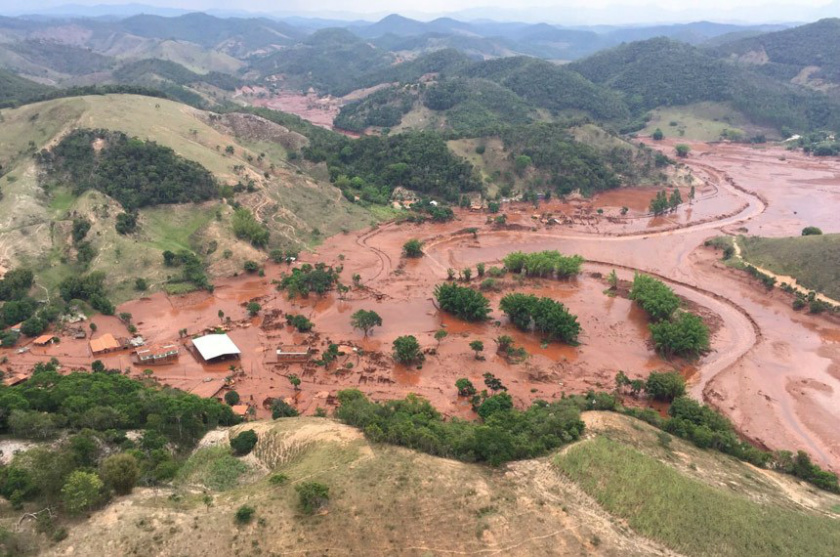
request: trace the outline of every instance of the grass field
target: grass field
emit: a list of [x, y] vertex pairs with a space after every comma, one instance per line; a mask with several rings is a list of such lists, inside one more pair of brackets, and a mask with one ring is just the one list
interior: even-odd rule
[[723, 103], [704, 102], [685, 106], [665, 107], [655, 109], [650, 113], [652, 117], [645, 129], [638, 133], [643, 136], [649, 136], [658, 128], [662, 130], [666, 137], [705, 141], [715, 141], [720, 139], [725, 130], [748, 137], [758, 132], [753, 126], [749, 125], [743, 116]]
[[739, 243], [745, 260], [759, 267], [765, 268], [777, 274], [791, 276], [800, 284], [835, 299], [840, 299], [840, 281], [838, 281], [838, 269], [840, 269], [840, 234], [826, 234], [824, 235], [783, 238], [739, 237]]
[[609, 512], [626, 520], [634, 530], [686, 555], [725, 557], [808, 557], [835, 556], [840, 542], [840, 530], [836, 519], [757, 502], [686, 476], [670, 466], [634, 448], [602, 436], [600, 436], [572, 447], [556, 459], [556, 464], [563, 473], [577, 483]]

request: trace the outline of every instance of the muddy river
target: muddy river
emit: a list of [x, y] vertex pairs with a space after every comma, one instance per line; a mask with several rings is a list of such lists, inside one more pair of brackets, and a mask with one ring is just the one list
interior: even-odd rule
[[[291, 301], [272, 284], [289, 266], [266, 263], [266, 277], [248, 276], [218, 280], [216, 291], [173, 298], [158, 294], [122, 305], [147, 341], [189, 343], [178, 332], [192, 334], [223, 325], [242, 352], [241, 360], [206, 366], [184, 349], [176, 363], [155, 367], [152, 375], [163, 383], [201, 392], [229, 377], [244, 401], [254, 404], [260, 417], [269, 415], [262, 402], [275, 396], [290, 400], [305, 414], [329, 407], [337, 390], [354, 386], [376, 399], [401, 397], [410, 391], [424, 395], [446, 415], [472, 416], [468, 404], [457, 396], [454, 380], [465, 376], [481, 387], [483, 373], [490, 372], [502, 379], [518, 405], [594, 389], [612, 389], [617, 370], [640, 379], [653, 370], [677, 369], [690, 379], [691, 392], [730, 416], [742, 434], [768, 448], [805, 449], [820, 463], [840, 471], [840, 329], [827, 318], [792, 311], [789, 300], [779, 291], [769, 293], [743, 275], [723, 267], [703, 244], [708, 237], [739, 230], [770, 236], [798, 235], [804, 226], [818, 226], [826, 232], [840, 232], [840, 160], [816, 159], [774, 147], [694, 144], [688, 163], [697, 194], [674, 214], [653, 219], [645, 210], [655, 189], [612, 191], [589, 200], [556, 201], [536, 207], [525, 204], [504, 205], [507, 226], [488, 224], [486, 214], [458, 211], [456, 221], [444, 224], [391, 224], [329, 238], [316, 251], [302, 254], [301, 261], [343, 265], [343, 283], [358, 273], [361, 285], [341, 299], [334, 293]], [[433, 288], [446, 278], [448, 268], [459, 269], [482, 262], [491, 267], [512, 250], [535, 251], [548, 249], [585, 256], [584, 273], [571, 281], [501, 279], [501, 292], [488, 292], [494, 311], [488, 323], [468, 324], [438, 312], [433, 302]], [[603, 277], [613, 269], [625, 280], [639, 270], [660, 276], [711, 324], [712, 351], [696, 362], [666, 361], [651, 348], [645, 315], [622, 296], [610, 297]], [[499, 297], [514, 289], [558, 299], [577, 315], [583, 329], [580, 346], [544, 345], [537, 336], [516, 331], [497, 310]], [[4, 350], [11, 373], [22, 373], [36, 361], [57, 357], [69, 368], [87, 368], [92, 360], [86, 341], [65, 338], [59, 344], [23, 352]], [[306, 344], [317, 352], [332, 342], [342, 345], [343, 355], [331, 366], [278, 363], [274, 349], [282, 344]], [[428, 353], [421, 368], [397, 366], [390, 357], [392, 340], [403, 334], [414, 334]], [[350, 314], [359, 309], [374, 309], [384, 321], [367, 339], [350, 325]], [[494, 339], [509, 334], [530, 356], [514, 363], [496, 353]], [[314, 334], [300, 335], [285, 325], [283, 313], [302, 313], [315, 323]], [[140, 376], [145, 366], [132, 365], [128, 351], [101, 357], [106, 364]], [[401, 247], [409, 237], [424, 240], [425, 258], [407, 261], [400, 257]], [[128, 337], [125, 327], [117, 318], [95, 317], [99, 332]], [[255, 299], [263, 308], [259, 316], [250, 319], [244, 305]], [[480, 360], [468, 346], [471, 340], [482, 340], [485, 347]], [[286, 377], [293, 372], [303, 380], [297, 393]], [[433, 337], [441, 328], [449, 333], [441, 341]], [[475, 236], [464, 228], [478, 228]]]

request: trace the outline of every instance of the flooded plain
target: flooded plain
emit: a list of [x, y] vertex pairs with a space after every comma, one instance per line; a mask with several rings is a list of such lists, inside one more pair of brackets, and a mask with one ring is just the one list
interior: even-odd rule
[[[818, 226], [826, 232], [840, 232], [840, 160], [815, 158], [774, 147], [694, 144], [687, 163], [696, 197], [669, 216], [654, 218], [645, 211], [655, 189], [625, 189], [582, 199], [533, 204], [505, 204], [506, 225], [488, 224], [488, 214], [458, 211], [456, 221], [444, 224], [389, 224], [329, 238], [318, 249], [301, 255], [301, 262], [343, 265], [342, 282], [348, 285], [357, 273], [360, 282], [342, 300], [334, 293], [291, 301], [273, 285], [290, 266], [266, 263], [264, 278], [251, 275], [217, 280], [214, 293], [196, 293], [176, 298], [159, 293], [120, 306], [150, 343], [189, 342], [178, 333], [185, 328], [188, 335], [223, 326], [242, 352], [241, 360], [206, 366], [184, 348], [175, 364], [155, 367], [151, 374], [162, 383], [202, 393], [228, 378], [245, 402], [254, 403], [258, 416], [267, 417], [266, 399], [281, 397], [295, 404], [303, 414], [330, 407], [338, 390], [357, 387], [377, 400], [401, 397], [412, 391], [427, 397], [444, 414], [471, 417], [470, 406], [456, 395], [455, 380], [465, 376], [482, 389], [484, 372], [496, 374], [508, 388], [518, 406], [593, 389], [611, 390], [619, 369], [632, 378], [645, 378], [650, 371], [677, 369], [689, 379], [692, 395], [710, 403], [730, 417], [742, 434], [770, 449], [805, 449], [821, 464], [840, 470], [840, 332], [830, 318], [794, 312], [783, 292], [768, 292], [744, 275], [722, 266], [715, 252], [702, 246], [707, 238], [736, 230], [771, 236], [798, 235], [804, 226]], [[536, 251], [549, 249], [586, 257], [583, 273], [574, 280], [521, 280], [506, 274], [488, 294], [493, 312], [487, 323], [468, 324], [438, 311], [433, 300], [434, 287], [447, 279], [447, 269], [473, 268], [472, 284], [476, 286], [475, 264], [497, 265], [511, 251]], [[639, 270], [664, 279], [712, 327], [712, 350], [696, 362], [666, 361], [651, 348], [646, 316], [625, 297], [608, 295], [605, 277], [613, 269], [627, 281]], [[557, 299], [577, 315], [583, 330], [579, 346], [542, 343], [538, 336], [515, 330], [498, 310], [498, 300], [513, 289]], [[93, 359], [85, 341], [62, 337], [60, 344], [23, 352], [4, 350], [9, 371], [21, 374], [35, 362], [56, 357], [69, 368], [87, 368]], [[277, 363], [275, 349], [282, 344], [305, 344], [317, 353], [331, 343], [339, 344], [343, 354], [331, 365]], [[428, 354], [420, 367], [397, 366], [390, 355], [394, 338], [414, 334]], [[351, 327], [350, 316], [358, 309], [376, 310], [384, 322], [367, 337]], [[496, 352], [495, 338], [508, 334], [529, 356], [515, 362]], [[142, 376], [143, 366], [133, 366], [126, 351], [100, 358], [108, 365]], [[285, 313], [303, 314], [314, 322], [313, 334], [299, 334], [285, 324]], [[97, 316], [98, 332], [128, 337], [126, 326], [117, 319]], [[423, 240], [425, 257], [413, 261], [401, 258], [402, 243], [411, 238]], [[255, 300], [263, 307], [258, 317], [249, 317], [244, 305]], [[480, 339], [485, 346], [478, 359], [468, 343]], [[301, 378], [300, 390], [295, 392], [287, 376], [293, 373]], [[434, 337], [439, 329], [448, 332], [442, 340]], [[688, 201], [688, 182], [681, 196]], [[667, 142], [656, 147], [672, 150]]]

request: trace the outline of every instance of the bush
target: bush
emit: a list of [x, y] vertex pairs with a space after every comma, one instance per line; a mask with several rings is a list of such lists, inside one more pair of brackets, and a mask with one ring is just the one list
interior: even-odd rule
[[235, 513], [235, 521], [239, 524], [246, 524], [250, 522], [255, 514], [256, 510], [255, 508], [247, 505], [244, 505], [239, 507]]
[[439, 306], [444, 311], [451, 313], [460, 318], [467, 321], [481, 321], [486, 320], [490, 312], [489, 300], [479, 292], [467, 287], [462, 287], [455, 284], [443, 283], [436, 287], [434, 293]]
[[651, 397], [657, 400], [670, 402], [676, 398], [684, 395], [686, 388], [685, 381], [679, 373], [675, 372], [652, 372], [649, 376], [645, 384], [645, 390]]
[[255, 316], [261, 311], [262, 307], [258, 302], [251, 301], [247, 304], [246, 309], [248, 313], [251, 317]]
[[140, 291], [144, 291], [148, 289], [148, 284], [145, 278], [137, 278], [135, 281], [135, 290]]
[[288, 482], [288, 475], [281, 473], [274, 473], [269, 478], [269, 483], [272, 485], [282, 485]]
[[104, 459], [101, 465], [100, 473], [104, 482], [119, 495], [130, 494], [140, 477], [140, 468], [137, 459], [129, 453], [122, 453], [109, 456]]
[[326, 505], [329, 500], [329, 487], [323, 484], [316, 482], [303, 482], [295, 486], [295, 489], [298, 494], [299, 500], [298, 505], [301, 512], [308, 515], [312, 515]]
[[254, 261], [250, 260], [246, 260], [243, 265], [243, 269], [248, 273], [256, 273], [260, 268], [258, 263]]
[[309, 319], [302, 315], [296, 314], [287, 314], [286, 317], [287, 324], [291, 325], [299, 332], [307, 332], [311, 331], [314, 325]]
[[396, 338], [393, 343], [394, 353], [394, 359], [398, 362], [405, 364], [422, 363], [425, 357], [416, 338], [410, 334]]
[[423, 245], [421, 241], [417, 239], [409, 239], [403, 246], [402, 252], [405, 257], [412, 258], [418, 258], [423, 256], [422, 245]]
[[242, 456], [249, 454], [258, 442], [258, 437], [256, 433], [253, 429], [249, 429], [238, 434], [237, 436], [230, 439], [230, 445], [235, 455]]
[[470, 397], [476, 394], [477, 392], [476, 388], [470, 380], [466, 378], [461, 378], [456, 381], [455, 386], [458, 391], [458, 395], [464, 397]]
[[254, 217], [254, 215], [246, 208], [243, 207], [235, 209], [232, 219], [232, 224], [234, 233], [239, 239], [247, 240], [256, 247], [265, 247], [268, 243], [270, 234], [268, 229]]
[[700, 317], [688, 312], [682, 312], [672, 320], [650, 324], [650, 328], [655, 346], [659, 351], [667, 356], [675, 355], [690, 356], [696, 356], [710, 348], [709, 330]]
[[822, 235], [823, 233], [821, 229], [817, 227], [812, 226], [808, 226], [803, 229], [801, 235], [803, 236], [818, 235]]
[[64, 508], [69, 514], [74, 515], [90, 510], [101, 501], [102, 497], [101, 493], [104, 485], [102, 481], [97, 474], [80, 470], [75, 470], [69, 474], [64, 485], [61, 490], [62, 501]]

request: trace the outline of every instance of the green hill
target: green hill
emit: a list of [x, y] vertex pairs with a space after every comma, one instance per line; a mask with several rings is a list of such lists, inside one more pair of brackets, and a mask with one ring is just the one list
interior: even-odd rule
[[840, 125], [840, 104], [824, 95], [799, 88], [716, 58], [695, 47], [661, 38], [627, 44], [597, 54], [569, 66], [589, 80], [623, 93], [628, 104], [635, 112], [649, 110], [660, 106], [681, 105], [706, 101], [719, 102], [727, 101], [755, 123], [779, 128], [786, 126], [796, 129], [833, 128]]
[[742, 39], [730, 42], [717, 48], [716, 53], [754, 66], [758, 71], [784, 79], [793, 79], [806, 68], [813, 67], [814, 71], [810, 73], [809, 79], [823, 79], [840, 86], [840, 19], [832, 18], [785, 30]]

